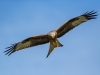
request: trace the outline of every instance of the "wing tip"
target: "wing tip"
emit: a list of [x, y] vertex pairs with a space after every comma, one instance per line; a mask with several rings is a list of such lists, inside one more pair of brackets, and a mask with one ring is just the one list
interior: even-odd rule
[[13, 45], [6, 48], [4, 49], [8, 49], [3, 52], [4, 53], [6, 53], [4, 54], [10, 56], [11, 54], [15, 52], [15, 48], [17, 44], [11, 44]]
[[98, 16], [97, 11], [91, 10], [93, 11], [88, 12], [88, 11], [82, 15], [86, 16], [88, 19], [96, 19], [97, 17], [95, 16]]

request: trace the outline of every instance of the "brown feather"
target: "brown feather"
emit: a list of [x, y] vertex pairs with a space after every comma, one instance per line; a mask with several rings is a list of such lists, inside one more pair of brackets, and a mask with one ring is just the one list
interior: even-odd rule
[[63, 45], [56, 39], [52, 40], [50, 40], [50, 45], [48, 53], [46, 58], [49, 56], [54, 49], [54, 48], [58, 47], [62, 47]]
[[49, 42], [48, 37], [48, 35], [41, 35], [37, 36], [34, 36], [26, 39], [18, 43], [11, 45], [13, 46], [8, 47], [6, 51], [3, 52], [6, 52], [6, 56], [7, 54], [10, 55], [14, 52], [25, 48], [26, 48], [39, 45], [44, 44]]
[[46, 59], [54, 49], [54, 48], [58, 46], [56, 45], [55, 41], [52, 41], [51, 40], [49, 49]]
[[88, 13], [88, 12], [84, 14], [77, 17], [73, 18], [70, 20], [64, 23], [61, 27], [57, 29], [57, 33], [58, 35], [57, 36], [58, 38], [62, 36], [69, 31], [75, 27], [81, 24], [82, 23], [92, 19], [95, 19], [97, 15], [96, 13], [98, 12], [91, 11], [91, 12]]

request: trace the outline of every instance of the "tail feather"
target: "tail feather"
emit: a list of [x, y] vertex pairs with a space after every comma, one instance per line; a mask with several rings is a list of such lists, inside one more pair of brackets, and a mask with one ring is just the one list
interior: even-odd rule
[[56, 38], [55, 40], [51, 40], [50, 42], [50, 46], [46, 59], [54, 49], [54, 48], [58, 47], [62, 47], [63, 46]]
[[63, 46], [56, 38], [57, 47], [62, 47]]
[[48, 57], [55, 47], [53, 44], [50, 44], [50, 46], [46, 59]]

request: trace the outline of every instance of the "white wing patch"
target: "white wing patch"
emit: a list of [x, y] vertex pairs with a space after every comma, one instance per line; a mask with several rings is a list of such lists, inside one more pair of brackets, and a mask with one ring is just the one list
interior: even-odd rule
[[83, 22], [87, 21], [87, 20], [84, 16], [80, 16], [78, 17], [79, 19], [73, 22], [72, 23], [73, 26], [76, 26], [82, 23]]
[[31, 43], [29, 40], [28, 42], [24, 43], [21, 42], [17, 44], [16, 49], [14, 50], [18, 50], [23, 49], [29, 47]]

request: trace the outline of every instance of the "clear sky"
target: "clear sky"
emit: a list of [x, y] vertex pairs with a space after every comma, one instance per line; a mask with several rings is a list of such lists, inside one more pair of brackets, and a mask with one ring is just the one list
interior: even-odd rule
[[10, 0], [0, 0], [0, 30], [1, 34], [0, 39], [0, 75], [100, 75], [100, 19], [99, 15], [98, 15], [97, 19], [91, 20], [82, 24], [79, 26], [75, 28], [59, 39], [60, 42], [64, 45], [63, 47], [55, 48], [54, 50], [48, 58], [46, 58], [49, 48], [49, 43], [47, 44], [42, 45], [25, 49], [14, 53], [10, 56], [5, 56], [3, 52], [7, 49], [4, 49], [12, 44], [13, 44], [23, 40], [31, 36], [33, 36], [41, 34], [45, 34], [52, 30], [54, 30], [61, 26], [63, 23], [70, 19], [80, 15], [88, 11], [94, 10], [99, 12], [97, 13], [100, 14], [100, 0], [32, 0], [18, 0], [14, 1]]

